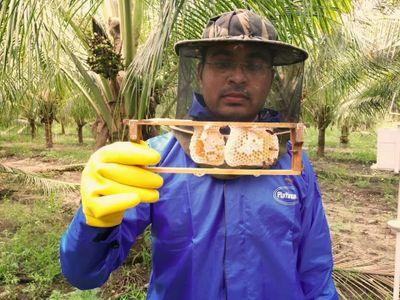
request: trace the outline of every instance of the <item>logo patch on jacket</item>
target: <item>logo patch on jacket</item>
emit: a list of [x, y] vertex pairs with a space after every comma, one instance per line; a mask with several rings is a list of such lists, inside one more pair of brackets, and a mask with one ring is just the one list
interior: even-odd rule
[[279, 203], [285, 205], [293, 205], [297, 204], [299, 200], [296, 191], [294, 187], [286, 186], [280, 186], [274, 190], [273, 195], [274, 199]]

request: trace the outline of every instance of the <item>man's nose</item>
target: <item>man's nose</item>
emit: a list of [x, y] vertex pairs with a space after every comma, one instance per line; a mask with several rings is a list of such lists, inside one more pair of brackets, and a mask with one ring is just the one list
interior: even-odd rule
[[230, 73], [228, 79], [229, 81], [237, 84], [241, 84], [247, 81], [247, 75], [244, 70], [244, 66], [241, 64], [236, 64], [233, 68], [233, 69]]

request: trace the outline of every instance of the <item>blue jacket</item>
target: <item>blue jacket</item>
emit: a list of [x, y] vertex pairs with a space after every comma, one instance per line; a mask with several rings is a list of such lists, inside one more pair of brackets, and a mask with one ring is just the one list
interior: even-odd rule
[[[122, 224], [112, 229], [95, 228], [86, 225], [84, 214], [79, 210], [62, 238], [60, 246], [60, 256], [62, 271], [71, 284], [81, 289], [88, 289], [100, 286], [107, 280], [111, 272], [122, 264], [137, 237], [151, 223], [152, 247], [152, 269], [147, 299], [216, 299], [256, 299], [287, 300], [314, 299], [325, 300], [338, 299], [331, 275], [333, 264], [329, 231], [322, 205], [320, 192], [315, 175], [307, 157], [303, 155], [304, 169], [301, 176], [243, 176], [230, 180], [220, 180], [207, 175], [201, 177], [185, 174], [163, 174], [164, 184], [160, 189], [160, 200], [154, 204], [141, 204], [125, 213]], [[159, 166], [180, 167], [195, 167], [195, 163], [186, 155], [177, 141], [170, 133], [150, 140], [149, 144], [163, 155]], [[290, 168], [291, 156], [290, 151], [281, 157], [274, 168]]]

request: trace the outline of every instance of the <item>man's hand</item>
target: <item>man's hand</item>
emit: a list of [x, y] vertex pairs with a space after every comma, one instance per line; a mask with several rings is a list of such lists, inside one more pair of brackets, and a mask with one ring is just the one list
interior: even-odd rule
[[129, 208], [134, 207], [141, 202], [146, 202], [150, 203], [158, 200], [159, 196], [157, 189], [163, 184], [163, 179], [159, 175], [141, 168], [140, 166], [157, 164], [160, 159], [159, 153], [149, 147], [146, 143], [142, 142], [139, 144], [128, 142], [118, 142], [102, 147], [91, 156], [82, 174], [81, 183], [81, 191], [83, 211], [85, 215], [87, 224], [96, 227], [111, 227], [120, 224], [125, 210]]

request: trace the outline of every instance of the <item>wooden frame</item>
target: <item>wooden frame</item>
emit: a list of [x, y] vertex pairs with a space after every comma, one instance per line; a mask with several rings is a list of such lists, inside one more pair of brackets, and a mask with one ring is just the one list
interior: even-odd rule
[[266, 175], [300, 175], [302, 170], [302, 150], [304, 126], [302, 123], [286, 123], [248, 122], [226, 122], [204, 121], [183, 120], [177, 119], [155, 118], [151, 119], [136, 120], [128, 119], [124, 120], [124, 124], [129, 126], [129, 137], [132, 142], [138, 142], [142, 139], [141, 128], [143, 126], [153, 126], [157, 125], [174, 126], [204, 126], [208, 125], [224, 127], [229, 126], [252, 127], [270, 128], [271, 129], [278, 128], [289, 129], [291, 143], [292, 145], [292, 152], [291, 169], [255, 169], [223, 168], [186, 168], [164, 167], [147, 167], [145, 168], [157, 173], [174, 173], [193, 174], [199, 176], [207, 174], [230, 175], [251, 175], [255, 176]]

